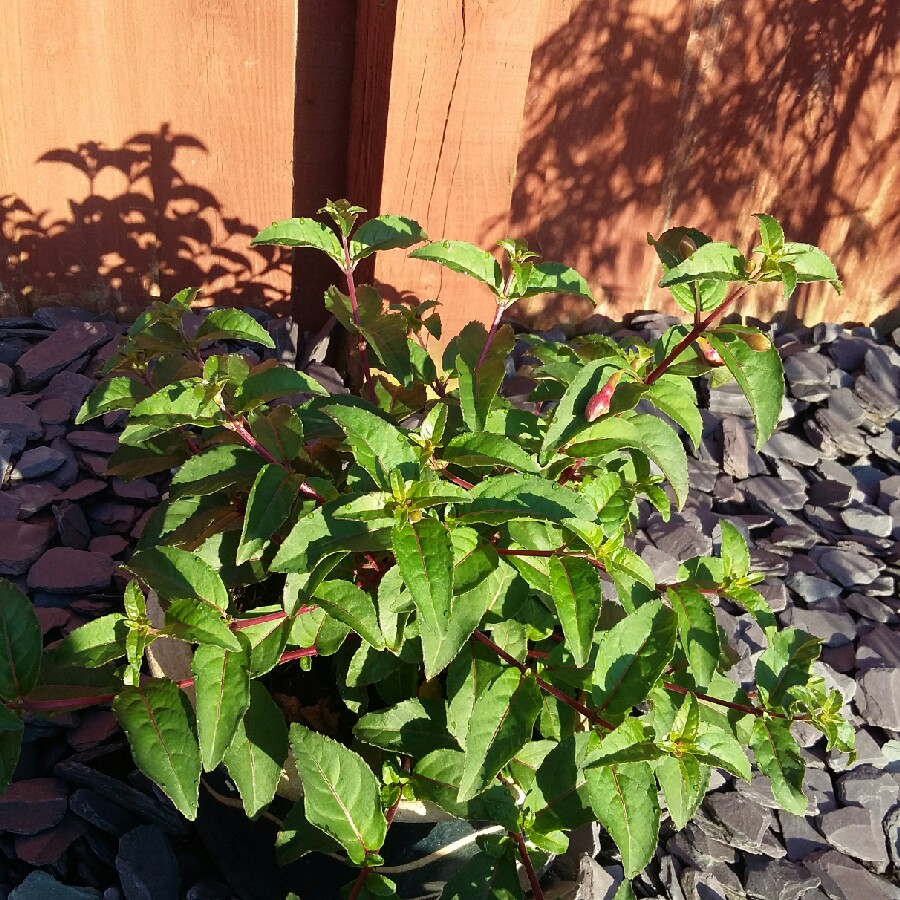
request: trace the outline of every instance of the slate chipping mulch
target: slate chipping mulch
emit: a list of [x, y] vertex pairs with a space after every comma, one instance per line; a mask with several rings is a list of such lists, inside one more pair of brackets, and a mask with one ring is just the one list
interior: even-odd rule
[[[789, 386], [778, 433], [756, 453], [749, 407], [733, 383], [706, 396], [703, 440], [690, 461], [692, 488], [686, 507], [666, 524], [643, 503], [634, 545], [662, 581], [673, 579], [680, 559], [716, 550], [724, 516], [750, 539], [755, 569], [767, 574], [762, 588], [782, 625], [794, 625], [822, 638], [826, 645], [815, 670], [845, 695], [858, 728], [859, 757], [851, 768], [842, 754], [827, 753], [817, 733], [800, 725], [810, 802], [805, 819], [775, 810], [768, 779], [757, 775], [749, 785], [716, 774], [714, 789], [693, 821], [677, 836], [664, 822], [657, 856], [636, 885], [638, 896], [691, 900], [848, 900], [900, 898], [900, 355], [900, 330], [880, 340], [870, 328], [827, 325], [770, 330], [783, 356]], [[127, 482], [105, 474], [124, 417], [118, 413], [75, 427], [74, 416], [126, 326], [77, 308], [44, 308], [27, 317], [0, 319], [0, 572], [30, 594], [48, 643], [88, 620], [118, 608], [124, 580], [117, 571], [166, 486], [164, 475]], [[258, 865], [249, 880], [226, 852], [211, 859], [199, 838], [211, 829], [185, 822], [134, 767], [111, 712], [100, 708], [26, 724], [26, 746], [11, 789], [0, 799], [0, 898], [98, 898], [215, 900], [280, 897], [263, 855], [271, 834], [251, 850]], [[556, 861], [548, 879], [548, 895], [606, 900], [621, 877], [605, 838], [589, 826], [574, 834], [570, 852]], [[253, 312], [275, 336], [277, 358], [302, 367], [334, 390], [343, 390], [340, 375], [326, 363], [329, 330], [299, 338], [296, 325]], [[748, 682], [765, 641], [750, 616], [723, 601], [716, 615], [742, 656], [734, 672]], [[514, 400], [528, 390], [528, 347], [521, 341], [509, 362], [508, 395]], [[641, 312], [613, 333], [654, 338], [676, 320]], [[214, 841], [238, 853], [244, 838], [214, 806]], [[219, 349], [258, 351], [229, 342]]]

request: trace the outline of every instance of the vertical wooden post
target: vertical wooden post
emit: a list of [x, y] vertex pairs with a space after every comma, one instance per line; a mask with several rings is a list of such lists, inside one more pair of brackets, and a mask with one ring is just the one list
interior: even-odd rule
[[[359, 31], [355, 99], [375, 97], [376, 105], [366, 104], [365, 117], [354, 116], [350, 180], [372, 212], [401, 213], [417, 219], [431, 237], [467, 240], [488, 247], [506, 235], [521, 126], [540, 0], [386, 0], [362, 0]], [[378, 257], [374, 274], [387, 296], [396, 297], [398, 290], [420, 299], [440, 299], [446, 340], [474, 317], [489, 321], [494, 311], [491, 295], [474, 283], [431, 264], [409, 259], [399, 250]], [[377, 119], [378, 103], [387, 103], [384, 128]], [[390, 68], [389, 92], [385, 90], [385, 71]]]

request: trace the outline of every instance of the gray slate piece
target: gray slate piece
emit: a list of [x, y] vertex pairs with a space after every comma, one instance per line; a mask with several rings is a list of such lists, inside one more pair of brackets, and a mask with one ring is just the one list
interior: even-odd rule
[[785, 859], [771, 859], [764, 857], [748, 855], [745, 861], [744, 888], [748, 897], [758, 900], [796, 900], [809, 891], [819, 886], [820, 881], [805, 868]]
[[871, 809], [881, 819], [895, 806], [900, 805], [900, 794], [897, 783], [891, 774], [870, 765], [861, 765], [837, 777], [836, 785], [837, 797], [844, 806], [855, 805]]
[[835, 597], [841, 595], [841, 587], [826, 579], [802, 573], [797, 573], [787, 577], [787, 586], [810, 605], [826, 598]]
[[845, 806], [829, 812], [820, 817], [820, 827], [823, 834], [833, 848], [858, 860], [870, 864], [879, 873], [886, 871], [889, 860], [881, 819], [877, 810], [859, 806]]
[[168, 838], [159, 828], [153, 825], [142, 825], [125, 834], [120, 841], [115, 863], [127, 900], [179, 900], [181, 881], [178, 863]]
[[895, 628], [879, 624], [866, 632], [858, 642], [856, 659], [857, 667], [862, 669], [874, 666], [900, 668], [900, 632]]
[[861, 717], [870, 724], [896, 732], [900, 732], [900, 668], [882, 668], [874, 667], [864, 671], [858, 678], [858, 691], [855, 702]]
[[109, 339], [110, 335], [104, 323], [73, 321], [64, 323], [48, 337], [22, 355], [17, 362], [16, 367], [20, 382], [24, 390], [31, 390], [43, 386], [56, 374]]
[[798, 862], [818, 851], [830, 849], [829, 845], [819, 831], [811, 824], [811, 820], [805, 817], [794, 815], [783, 810], [778, 810], [777, 814], [782, 836], [786, 849], [787, 859], [793, 862]]
[[787, 461], [801, 466], [814, 466], [821, 457], [820, 453], [804, 441], [787, 431], [776, 431], [761, 449], [761, 453], [766, 456]]
[[0, 831], [7, 831], [16, 834], [33, 834], [54, 826], [61, 821], [67, 810], [68, 796], [67, 786], [60, 779], [43, 777], [22, 780], [14, 782], [0, 796]]
[[38, 440], [43, 434], [43, 425], [38, 414], [20, 400], [13, 397], [0, 397], [0, 428], [20, 433], [27, 440]]
[[834, 900], [900, 900], [900, 889], [868, 871], [861, 865], [842, 853], [833, 850], [820, 854], [815, 854], [804, 861], [803, 866], [820, 880], [824, 891]]
[[782, 615], [789, 619], [792, 625], [822, 639], [827, 647], [839, 647], [853, 641], [856, 635], [856, 626], [852, 617], [848, 613], [832, 612], [818, 608], [808, 609], [790, 608]]
[[875, 580], [881, 572], [882, 566], [876, 561], [861, 554], [835, 548], [828, 548], [822, 552], [817, 561], [822, 569], [844, 587], [852, 587], [866, 585]]
[[66, 456], [62, 453], [47, 446], [39, 446], [25, 451], [20, 457], [9, 476], [11, 481], [38, 478], [56, 471], [66, 462]]
[[101, 554], [64, 547], [58, 547], [46, 551], [30, 569], [27, 582], [29, 588], [57, 593], [101, 591], [109, 587], [112, 576], [118, 566], [112, 559]]
[[893, 527], [893, 522], [890, 515], [879, 510], [875, 507], [867, 505], [850, 507], [841, 511], [840, 516], [849, 529], [855, 533], [880, 537], [890, 537]]
[[15, 520], [0, 521], [0, 575], [21, 575], [26, 573], [32, 565], [48, 548], [56, 533], [55, 527], [50, 523], [28, 523]]

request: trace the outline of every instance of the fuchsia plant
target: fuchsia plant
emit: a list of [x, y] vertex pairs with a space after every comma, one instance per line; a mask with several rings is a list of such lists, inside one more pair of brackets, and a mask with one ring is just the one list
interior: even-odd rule
[[[79, 422], [122, 408], [130, 414], [109, 471], [125, 478], [176, 469], [167, 498], [154, 513], [130, 562], [124, 610], [90, 622], [42, 653], [38, 622], [26, 597], [8, 582], [0, 588], [0, 775], [9, 783], [27, 716], [111, 701], [139, 766], [189, 819], [196, 815], [201, 774], [224, 764], [251, 817], [271, 803], [290, 749], [304, 789], [278, 840], [282, 859], [339, 849], [348, 859], [348, 897], [395, 896], [391, 880], [379, 874], [382, 845], [401, 800], [428, 801], [455, 817], [501, 825], [448, 883], [443, 898], [520, 897], [519, 863], [536, 898], [542, 896], [533, 858], [564, 851], [571, 828], [598, 819], [618, 846], [628, 879], [644, 868], [655, 850], [661, 816], [659, 790], [674, 824], [680, 829], [697, 810], [715, 766], [748, 780], [749, 750], [785, 810], [804, 812], [803, 759], [789, 726], [800, 719], [823, 731], [830, 746], [851, 752], [854, 731], [841, 716], [841, 697], [810, 672], [821, 642], [794, 627], [781, 629], [755, 585], [747, 546], [736, 529], [722, 520], [720, 554], [685, 562], [675, 583], [663, 585], [624, 541], [644, 496], [666, 517], [687, 498], [689, 479], [684, 442], [699, 443], [702, 425], [692, 378], [735, 379], [751, 403], [759, 447], [776, 427], [784, 390], [779, 354], [757, 329], [718, 323], [746, 291], [779, 281], [787, 298], [801, 281], [839, 282], [830, 260], [816, 247], [786, 241], [777, 221], [760, 214], [761, 244], [750, 257], [693, 229], [673, 228], [651, 242], [663, 263], [662, 284], [693, 319], [650, 343], [589, 335], [566, 344], [524, 334], [536, 384], [527, 402], [513, 402], [503, 394], [505, 361], [516, 340], [502, 314], [520, 298], [543, 294], [591, 295], [585, 280], [567, 266], [541, 261], [519, 241], [500, 242], [503, 260], [462, 241], [431, 242], [411, 219], [386, 215], [357, 224], [363, 210], [341, 200], [322, 209], [332, 225], [305, 218], [274, 223], [253, 242], [323, 251], [341, 270], [347, 289], [330, 288], [325, 304], [351, 336], [359, 376], [355, 394], [332, 396], [304, 372], [208, 347], [235, 339], [272, 346], [268, 333], [243, 311], [214, 310], [192, 334], [183, 323], [195, 291], [155, 304], [141, 316], [79, 415]], [[493, 293], [498, 305], [491, 326], [470, 322], [436, 358], [425, 348], [441, 329], [434, 303], [386, 306], [373, 286], [356, 284], [357, 264], [375, 252], [417, 246], [410, 255], [465, 274]], [[297, 723], [288, 727], [264, 684], [286, 662], [326, 668], [355, 723], [351, 745]], [[736, 659], [713, 614], [718, 597], [739, 605], [757, 620], [768, 640], [749, 693], [727, 675]], [[162, 635], [191, 647], [193, 678], [177, 682], [144, 675], [144, 651]], [[146, 613], [145, 589], [158, 593], [166, 622], [155, 626]], [[197, 698], [193, 707], [181, 689], [191, 683]], [[666, 418], [636, 409], [643, 399]], [[627, 878], [617, 897], [633, 896]]]

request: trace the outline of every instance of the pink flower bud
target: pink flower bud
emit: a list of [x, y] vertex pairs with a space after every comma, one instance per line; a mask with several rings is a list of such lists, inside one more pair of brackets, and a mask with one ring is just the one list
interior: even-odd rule
[[705, 361], [710, 365], [716, 367], [724, 365], [724, 361], [717, 350], [709, 344], [707, 340], [702, 337], [698, 337], [697, 342]]
[[618, 382], [623, 372], [618, 371], [611, 376], [601, 390], [590, 398], [586, 406], [585, 413], [585, 417], [588, 422], [593, 422], [602, 415], [609, 411], [613, 395]]

